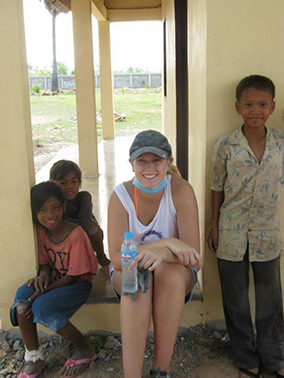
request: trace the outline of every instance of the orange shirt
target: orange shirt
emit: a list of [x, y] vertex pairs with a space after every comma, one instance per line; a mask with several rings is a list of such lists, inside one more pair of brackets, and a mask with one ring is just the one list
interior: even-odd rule
[[97, 274], [98, 263], [90, 242], [88, 237], [81, 227], [76, 227], [63, 242], [56, 244], [50, 240], [41, 226], [37, 226], [38, 245], [39, 265], [44, 265], [48, 264], [52, 269], [51, 277], [53, 281], [55, 281], [61, 278], [65, 275], [76, 276], [80, 276], [80, 280], [87, 280], [92, 281], [93, 275]]

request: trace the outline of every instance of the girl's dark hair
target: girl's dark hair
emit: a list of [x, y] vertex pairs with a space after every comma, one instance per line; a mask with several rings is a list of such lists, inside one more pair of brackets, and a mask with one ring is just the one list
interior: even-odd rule
[[236, 97], [237, 101], [239, 101], [244, 91], [250, 88], [254, 88], [260, 90], [271, 93], [270, 94], [274, 100], [275, 94], [275, 86], [271, 79], [268, 78], [264, 76], [258, 75], [253, 75], [246, 77], [240, 81], [236, 89]]
[[68, 160], [61, 160], [55, 163], [54, 163], [50, 170], [50, 180], [56, 181], [59, 180], [63, 180], [66, 175], [71, 172], [73, 172], [80, 183], [81, 185], [82, 174], [80, 169], [78, 165], [72, 161]]
[[35, 186], [31, 189], [31, 205], [33, 222], [38, 223], [37, 217], [37, 213], [38, 213], [45, 202], [51, 197], [57, 198], [63, 207], [65, 203], [65, 199], [62, 191], [59, 185], [52, 181], [47, 181], [39, 184]]

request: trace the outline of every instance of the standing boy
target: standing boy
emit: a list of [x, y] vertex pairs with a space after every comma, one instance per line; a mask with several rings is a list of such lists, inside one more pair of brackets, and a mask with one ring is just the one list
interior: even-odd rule
[[[284, 250], [280, 235], [278, 212], [280, 191], [284, 180], [284, 131], [269, 129], [264, 125], [275, 109], [275, 88], [273, 82], [264, 76], [252, 75], [241, 80], [236, 89], [236, 111], [243, 117], [243, 125], [228, 136], [221, 138], [215, 147], [213, 155], [213, 169], [211, 186], [212, 194], [212, 215], [211, 230], [208, 240], [209, 249], [217, 254], [219, 272], [222, 290], [224, 312], [228, 331], [234, 355], [234, 362], [241, 372], [241, 378], [254, 377], [261, 377], [261, 366], [269, 373], [275, 373], [276, 377], [284, 377], [283, 343], [284, 339], [282, 296], [280, 278], [280, 253]], [[257, 347], [255, 348], [248, 291], [249, 287], [249, 267], [251, 263], [255, 283]]]

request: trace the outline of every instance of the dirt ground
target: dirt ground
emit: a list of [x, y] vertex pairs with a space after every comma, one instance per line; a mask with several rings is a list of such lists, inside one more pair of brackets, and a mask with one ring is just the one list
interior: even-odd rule
[[35, 173], [36, 173], [46, 164], [62, 149], [69, 146], [74, 145], [74, 143], [69, 142], [57, 142], [53, 144], [42, 144], [35, 145], [34, 143], [34, 157]]
[[[232, 353], [229, 340], [223, 341], [218, 337], [224, 335], [216, 331], [208, 331], [208, 327], [204, 325], [199, 325], [182, 330], [177, 338], [174, 350], [170, 374], [171, 378], [235, 378], [239, 377], [238, 370], [232, 365]], [[79, 377], [86, 378], [123, 378], [122, 368], [121, 341], [120, 335], [114, 335], [101, 333], [94, 331], [90, 331], [86, 336], [93, 345], [98, 354], [97, 360], [91, 363], [84, 373]], [[58, 376], [58, 372], [66, 360], [72, 353], [72, 347], [64, 340], [58, 336], [45, 336], [40, 341], [46, 361], [46, 366], [39, 378], [52, 378]], [[18, 338], [7, 334], [0, 345], [0, 378], [8, 378], [17, 377], [23, 365], [24, 347], [22, 341]], [[148, 378], [149, 372], [153, 358], [153, 337], [149, 335], [146, 346], [142, 378]], [[274, 377], [264, 373], [265, 378]], [[218, 339], [215, 338], [217, 333]]]
[[[197, 378], [197, 377], [204, 378], [226, 378], [230, 377], [234, 378], [238, 376], [237, 372], [231, 362], [231, 352], [229, 343], [220, 341], [213, 338], [209, 331], [208, 333], [204, 326], [197, 326], [186, 330], [179, 334], [175, 346], [171, 370], [171, 377], [182, 378], [186, 377]], [[122, 368], [121, 345], [121, 340], [119, 335], [113, 336], [103, 334], [99, 335], [95, 332], [91, 332], [85, 336], [89, 340], [99, 352], [98, 357], [81, 376], [83, 378], [90, 378], [123, 377]], [[72, 349], [66, 341], [56, 336], [49, 336], [41, 339], [41, 343], [46, 360], [47, 365], [40, 377], [56, 377], [59, 370], [64, 363], [68, 356], [72, 354]], [[1, 365], [0, 376], [11, 378], [16, 377], [22, 365], [22, 359], [24, 351], [22, 342], [17, 339], [11, 339], [7, 336], [6, 340], [2, 346], [2, 355], [3, 359]], [[153, 358], [153, 341], [152, 336], [149, 336], [145, 353], [143, 374], [143, 378], [148, 377], [148, 373], [151, 367], [151, 363]]]

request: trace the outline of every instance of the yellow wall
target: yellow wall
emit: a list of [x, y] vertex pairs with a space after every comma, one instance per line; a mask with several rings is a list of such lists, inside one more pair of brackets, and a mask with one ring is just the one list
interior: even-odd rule
[[166, 72], [163, 72], [163, 75], [166, 75], [167, 81], [167, 97], [163, 96], [163, 131], [168, 138], [172, 146], [173, 150], [173, 157], [176, 157], [176, 95], [175, 72], [175, 36], [174, 9], [174, 0], [164, 0], [162, 4], [162, 21], [166, 20], [166, 34], [167, 40], [166, 45], [167, 67]]
[[[199, 209], [201, 210], [205, 199], [205, 189], [204, 184], [206, 175], [205, 171], [206, 163], [206, 139], [201, 135], [206, 136], [206, 59], [207, 53], [206, 49], [207, 45], [207, 13], [206, 0], [199, 1], [190, 1], [188, 5], [188, 56], [189, 108], [189, 175], [189, 181], [194, 187], [197, 199]], [[200, 234], [204, 235], [204, 212], [200, 211], [199, 216], [200, 224]], [[203, 286], [203, 272], [201, 272], [199, 278], [201, 286]], [[203, 246], [201, 242], [201, 252], [203, 256]]]
[[[284, 26], [283, 22], [284, 12], [284, 3], [280, 0], [275, 0], [268, 2], [264, 0], [220, 0], [216, 1], [196, 0], [189, 0], [189, 104], [190, 134], [189, 147], [190, 152], [189, 161], [189, 174], [190, 180], [194, 187], [198, 198], [201, 224], [205, 222], [206, 232], [201, 228], [204, 244], [211, 215], [210, 186], [211, 168], [211, 157], [213, 146], [221, 136], [229, 133], [241, 125], [241, 120], [234, 110], [234, 91], [237, 84], [243, 77], [252, 74], [260, 74], [268, 76], [275, 82], [277, 90], [276, 102], [278, 107], [268, 124], [274, 127], [283, 128], [283, 93], [284, 69], [283, 62], [284, 40]], [[205, 264], [203, 272], [204, 296], [204, 302], [202, 308], [205, 320], [223, 317], [220, 290], [215, 255], [209, 251], [205, 243]], [[281, 214], [284, 214], [284, 206], [280, 207]]]
[[33, 227], [31, 219], [30, 202], [30, 187], [34, 182], [34, 173], [31, 131], [28, 82], [24, 34], [22, 1], [16, 0], [2, 0], [0, 16], [0, 43], [2, 51], [0, 58], [1, 86], [0, 101], [0, 139], [1, 173], [2, 181], [0, 189], [1, 212], [0, 223], [1, 256], [0, 273], [0, 319], [4, 327], [10, 327], [8, 313], [16, 288], [30, 276], [34, 276], [36, 272], [35, 249]]

